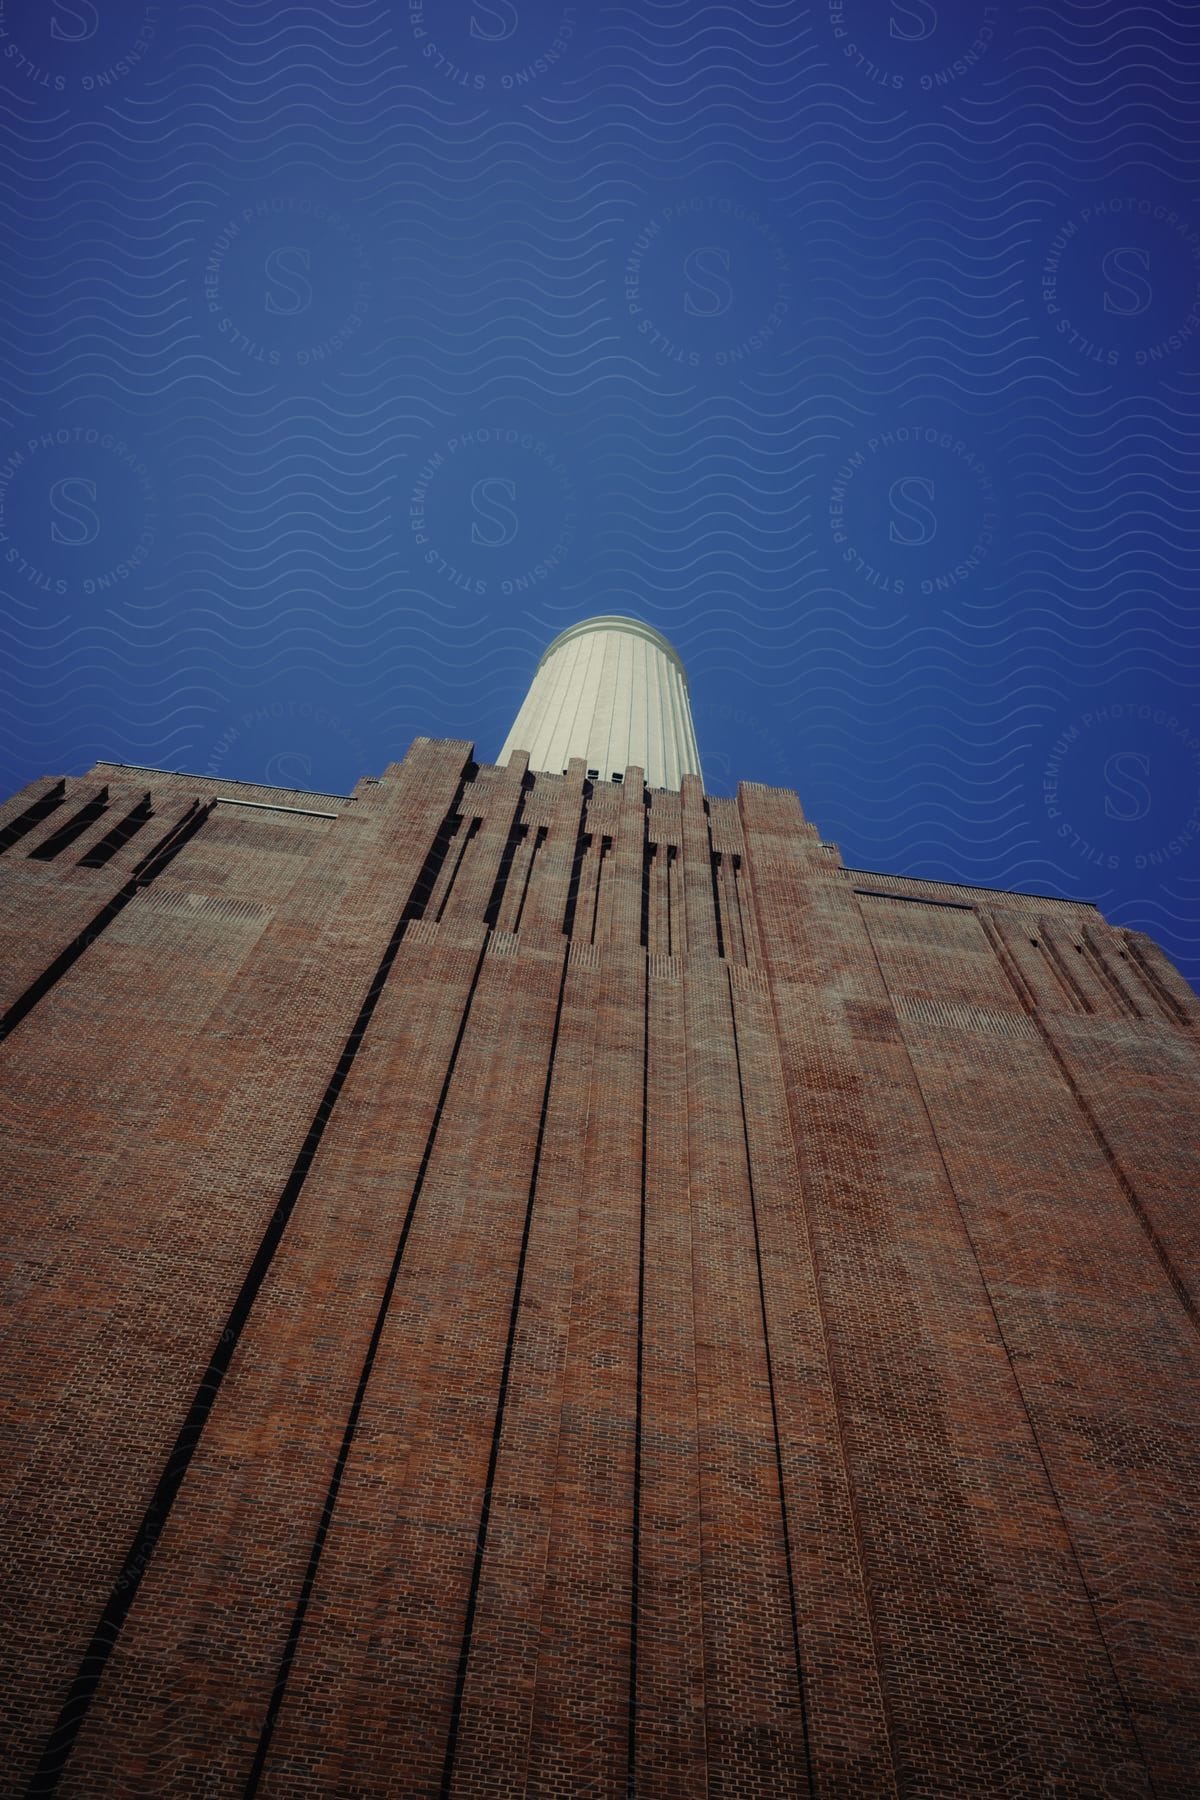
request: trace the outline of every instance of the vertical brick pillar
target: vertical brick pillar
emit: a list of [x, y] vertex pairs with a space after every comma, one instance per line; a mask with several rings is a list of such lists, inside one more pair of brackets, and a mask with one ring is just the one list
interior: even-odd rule
[[683, 933], [685, 942], [679, 946], [691, 957], [712, 957], [717, 953], [717, 932], [712, 879], [712, 852], [702, 784], [698, 776], [684, 775], [682, 782], [681, 807], [682, 861]]
[[[966, 1025], [902, 1021], [906, 1045], [1090, 1603], [1090, 1609], [1137, 1736], [1130, 1766], [1145, 1762], [1156, 1794], [1184, 1794], [1200, 1758], [1200, 1704], [1177, 1646], [1200, 1634], [1200, 1532], [1185, 1496], [1200, 1487], [1200, 1459], [1189, 1422], [1200, 1403], [1200, 1339], [1165, 1245], [1187, 1266], [1188, 1245], [1173, 1228], [1185, 1224], [1170, 1126], [1172, 1106], [1187, 1155], [1185, 1084], [1191, 1071], [1191, 1046], [1168, 1042], [1173, 1033], [1131, 1017], [1091, 966], [1088, 1012], [1038, 1011], [1038, 1034], [985, 1041]], [[1060, 1681], [1066, 1669], [1066, 1646], [1059, 1616], [1048, 1606], [1042, 1614]], [[1059, 927], [1059, 938], [1081, 967], [1081, 933]], [[1000, 949], [1013, 937], [989, 920]]]
[[800, 1189], [770, 997], [762, 967], [730, 970], [730, 982], [752, 1175], [763, 1310], [770, 1339], [772, 1386], [790, 1546], [806, 1721], [814, 1792], [883, 1795], [899, 1792], [874, 1645], [873, 1624], [856, 1534], [856, 1521], [806, 1214]]
[[806, 834], [794, 796], [742, 785], [739, 798], [817, 1278], [894, 1757], [901, 1790], [950, 1792], [986, 1780], [994, 1791], [1030, 1791], [1048, 1768], [1065, 1767], [1091, 1791], [1138, 1752], [1127, 1714], [896, 1024], [875, 955], [848, 883]]
[[298, 1605], [393, 1264], [401, 1249], [454, 1044], [470, 1004], [482, 944], [456, 943], [411, 925], [367, 1034], [249, 1321], [204, 1434], [201, 1454], [184, 1484], [112, 1657], [59, 1791], [65, 1797], [127, 1794], [129, 1769], [142, 1769], [155, 1790], [243, 1794]]
[[[547, 1566], [554, 1519], [555, 1473], [559, 1459], [583, 1176], [582, 1133], [588, 1115], [597, 1026], [596, 995], [599, 976], [592, 959], [571, 959], [566, 970], [558, 1039], [536, 1187], [485, 1553], [482, 1563], [450, 1774], [452, 1796], [469, 1800], [482, 1793], [517, 1800], [527, 1792], [536, 1680], [547, 1594]], [[571, 782], [576, 825], [582, 764]], [[552, 880], [565, 905], [565, 883], [561, 866]]]
[[796, 1655], [793, 1606], [773, 1422], [772, 1390], [761, 1308], [754, 1218], [726, 964], [715, 956], [689, 952], [684, 973], [685, 1038], [688, 1046], [688, 1155], [696, 1341], [703, 1604], [705, 1715], [709, 1794], [741, 1795], [755, 1774], [767, 1792], [806, 1794], [811, 1791], [805, 1736], [802, 1679]]
[[[437, 1792], [447, 1748], [476, 1572], [475, 1565], [534, 1170], [534, 1162], [562, 977], [563, 956], [492, 937], [485, 955], [349, 1454], [336, 1510], [262, 1781], [263, 1796], [323, 1796], [345, 1784], [363, 1795], [391, 1795], [398, 1767], [413, 1793]], [[379, 1730], [379, 1680], [386, 1669], [388, 1730]], [[327, 1728], [331, 1710], [338, 1722], [334, 1739]]]
[[598, 964], [593, 980], [596, 1029], [589, 1110], [574, 1123], [583, 1171], [560, 1432], [550, 1502], [552, 1510], [534, 1697], [527, 1794], [531, 1797], [583, 1792], [618, 1800], [626, 1793], [629, 1733], [634, 1477], [636, 1446], [638, 1319], [646, 959], [638, 941], [644, 817], [640, 783], [622, 792], [614, 812], [607, 941], [601, 947], [583, 946], [581, 962]]
[[677, 1795], [708, 1792], [707, 1769], [700, 1456], [693, 1279], [694, 1255], [688, 1152], [689, 1078], [681, 959], [651, 955], [647, 998], [648, 1078], [641, 1479], [635, 1790], [641, 1800], [673, 1800]]
[[[19, 1373], [31, 1408], [8, 1457], [9, 1551], [21, 1567], [20, 1606], [11, 1609], [3, 1647], [8, 1770], [18, 1786], [32, 1771], [107, 1606], [132, 1584], [126, 1559], [259, 1247], [270, 1231], [279, 1199], [421, 864], [458, 787], [467, 747], [418, 741], [405, 764], [376, 788], [371, 804], [337, 822], [255, 944], [255, 956], [222, 993], [197, 1034], [176, 1039], [173, 1010], [150, 1007], [176, 1059], [158, 1067], [155, 1126], [117, 1158], [81, 1159], [75, 1224], [26, 1309], [27, 1347]], [[75, 965], [71, 978], [95, 981], [96, 1008], [134, 1008], [189, 964], [187, 916], [174, 913], [174, 945], [167, 949], [158, 913], [139, 895], [118, 921], [128, 958], [102, 978], [87, 960], [112, 947], [115, 927]], [[25, 1162], [31, 1218], [47, 1166]], [[126, 1053], [119, 1030], [105, 1044], [109, 1068]], [[11, 1060], [34, 1013], [2, 1049]]]

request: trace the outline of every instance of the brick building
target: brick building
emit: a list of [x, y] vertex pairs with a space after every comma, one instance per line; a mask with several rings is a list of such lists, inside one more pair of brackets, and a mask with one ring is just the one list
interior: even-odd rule
[[486, 767], [465, 742], [418, 739], [403, 759], [343, 798], [100, 763], [84, 778], [40, 780], [0, 808], [5, 1228], [1, 1794], [74, 1796], [580, 1796], [1191, 1795], [1200, 1791], [1197, 1218], [1200, 1005], [1157, 946], [1082, 904], [848, 870], [786, 791], [743, 783], [736, 799], [706, 798], [699, 774], [647, 787], [644, 764], [530, 772], [522, 750]]

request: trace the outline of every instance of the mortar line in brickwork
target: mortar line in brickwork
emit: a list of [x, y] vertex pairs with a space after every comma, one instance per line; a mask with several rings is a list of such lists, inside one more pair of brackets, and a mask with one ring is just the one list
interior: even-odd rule
[[636, 1767], [638, 1712], [638, 1671], [641, 1588], [641, 1545], [643, 1461], [644, 1375], [647, 1208], [647, 1173], [649, 1110], [649, 1066], [651, 983], [648, 953], [643, 974], [643, 1046], [640, 1200], [639, 1216], [634, 1454], [632, 1511], [629, 1683], [626, 1800], [634, 1800], [637, 1792]]
[[771, 1411], [781, 1526], [788, 1587], [795, 1670], [809, 1795], [815, 1795], [817, 1791], [812, 1761], [806, 1689], [801, 1654], [798, 1618], [798, 1602], [785, 1483], [783, 1451], [768, 1316], [755, 1183], [735, 998], [731, 971], [727, 967], [725, 978], [738, 1089], [747, 1185], [749, 1195], [764, 1354]]
[[[381, 959], [310, 1125], [190, 1406], [55, 1723], [48, 1736], [27, 1791], [27, 1800], [41, 1800], [55, 1791], [83, 1725], [102, 1676], [192, 1460], [257, 1295], [261, 1289], [389, 975], [409, 921], [409, 904], [431, 859], [427, 856]], [[143, 885], [160, 871], [160, 852], [174, 853], [193, 833], [184, 829], [192, 819], [196, 830], [216, 804], [211, 801], [204, 809], [190, 811], [161, 844], [136, 866], [134, 882]]]
[[[515, 1347], [528, 1251], [562, 1023], [570, 949], [569, 942], [563, 946], [558, 995], [534, 1151], [520, 1247], [510, 1307], [510, 1315], [498, 1391], [489, 1458], [482, 1499], [452, 1702], [439, 1792], [443, 1800], [447, 1800], [451, 1792], [476, 1615]], [[248, 1788], [245, 1800], [252, 1800]]]
[[[1118, 1696], [1124, 1709], [1131, 1736], [1142, 1760], [1150, 1793], [1156, 1792], [1145, 1748], [1138, 1732], [1134, 1710], [1121, 1680], [1068, 1520], [1064, 1503], [1055, 1482], [1015, 1362], [958, 1190], [951, 1174], [903, 1024], [898, 1017], [901, 1044], [909, 1072], [946, 1185], [952, 1201], [1009, 1368], [1010, 1377], [1063, 1532], [1085, 1598]], [[873, 938], [868, 930], [866, 934], [874, 967], [883, 992], [890, 999], [890, 993]], [[997, 954], [996, 937], [984, 926], [985, 935]], [[1007, 976], [1004, 956], [996, 955]], [[1016, 983], [1010, 979], [1010, 984], [1021, 999]], [[1034, 1013], [1035, 1024], [1041, 1025]]]
[[999, 933], [981, 914], [980, 920], [1003, 970], [1060, 1073], [1114, 1177], [1131, 1208], [1190, 1324], [1200, 1333], [1200, 1319], [1186, 1284], [1175, 1269], [1170, 1257], [1132, 1183], [1125, 1173], [1099, 1122], [1075, 1080], [1063, 1056], [1036, 1008], [1025, 1000], [1010, 964], [1010, 954]]
[[322, 1558], [380, 1344], [382, 1340], [405, 1251], [436, 1143], [490, 942], [490, 932], [485, 935], [470, 982], [464, 1007], [370, 1338], [318, 1524], [253, 1761], [244, 1790], [243, 1800], [251, 1800], [258, 1791], [316, 1582]]
[[182, 819], [176, 822], [160, 841], [137, 866], [130, 878], [68, 945], [10, 1005], [0, 1019], [0, 1042], [8, 1036], [74, 965], [89, 947], [98, 940], [135, 896], [152, 883], [210, 816], [214, 802], [202, 806], [195, 802]]

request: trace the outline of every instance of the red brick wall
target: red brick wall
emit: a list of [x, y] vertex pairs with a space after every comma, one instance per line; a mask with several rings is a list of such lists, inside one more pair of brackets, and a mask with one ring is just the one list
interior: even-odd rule
[[[2, 1794], [353, 1795], [1189, 1794], [1200, 1759], [1195, 1691], [1199, 1007], [1157, 948], [1077, 905], [845, 870], [784, 791], [744, 784], [735, 802], [624, 785], [474, 766], [466, 744], [419, 740], [404, 761], [345, 800], [102, 765], [80, 781], [40, 783], [0, 809], [6, 1281]], [[98, 868], [87, 857], [149, 793], [152, 816]]]

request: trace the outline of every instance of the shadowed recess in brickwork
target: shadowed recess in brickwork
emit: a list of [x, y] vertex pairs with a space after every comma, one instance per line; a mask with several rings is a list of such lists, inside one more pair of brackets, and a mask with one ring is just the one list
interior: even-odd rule
[[[133, 1790], [251, 1796], [690, 1795], [1100, 1793], [1116, 1769], [1124, 1792], [1184, 1800], [1196, 1758], [1183, 1648], [1195, 1639], [1194, 1456], [1185, 1432], [1197, 1376], [1195, 1194], [1200, 1011], [1156, 947], [1078, 903], [846, 870], [783, 790], [648, 792], [631, 763], [621, 782], [476, 764], [459, 742], [429, 745], [339, 813], [311, 816], [282, 789], [235, 809], [214, 782], [140, 790], [112, 773], [29, 791], [0, 812], [6, 929], [24, 952], [14, 1064], [33, 1050], [17, 1134], [38, 1153], [19, 1245], [38, 1331], [57, 1333], [27, 1426], [17, 1419], [17, 1532], [59, 1521], [31, 1548], [14, 1765], [33, 1796], [115, 1800]], [[64, 1092], [87, 1114], [69, 1154], [38, 1136], [43, 1115], [60, 1135]], [[153, 1015], [195, 977], [206, 998], [156, 1036]], [[39, 1012], [38, 1003], [136, 895], [139, 906]], [[67, 1190], [94, 1147], [114, 1166], [86, 1195]], [[105, 1093], [136, 1091], [138, 1114], [115, 1140]], [[78, 1047], [55, 1013], [77, 1020], [95, 1000], [97, 1027]], [[94, 1102], [87, 1086], [99, 1041], [112, 1061]]]
[[0, 831], [0, 854], [7, 850], [64, 803], [66, 791], [65, 781], [59, 780], [44, 794], [23, 810]]
[[769, 1323], [758, 1206], [750, 1136], [745, 1083], [730, 970], [729, 1010], [730, 1032], [738, 1083], [738, 1102], [752, 1225], [760, 1323], [769, 1394], [781, 1530], [786, 1571], [796, 1690], [803, 1741], [808, 1792], [816, 1794], [811, 1748], [805, 1678], [798, 1626], [798, 1599], [789, 1522], [777, 1393]]
[[121, 819], [88, 851], [79, 860], [80, 866], [95, 869], [103, 868], [149, 821], [153, 815], [150, 796], [148, 792], [137, 805]]
[[[256, 1253], [244, 1279], [181, 1428], [54, 1727], [43, 1750], [29, 1790], [30, 1799], [54, 1793], [92, 1699], [198, 1445], [247, 1320], [285, 1230], [385, 986], [411, 915], [413, 894], [432, 885], [445, 852], [445, 831], [438, 834], [385, 950]], [[163, 866], [156, 852], [140, 866], [146, 878]], [[129, 899], [145, 881], [129, 883]], [[202, 823], [212, 804], [195, 815]]]
[[512, 1369], [530, 1239], [561, 1029], [568, 962], [564, 953], [531, 1173], [496, 1403], [488, 1465], [478, 1523], [464, 1625], [454, 1687], [440, 1789], [442, 1800], [449, 1800], [452, 1791], [462, 1713], [485, 1553]]
[[52, 860], [78, 838], [107, 811], [109, 802], [108, 788], [104, 787], [99, 793], [89, 800], [69, 819], [30, 852], [31, 857], [40, 860]]
[[187, 813], [137, 866], [131, 878], [72, 941], [9, 1007], [0, 1019], [0, 1040], [11, 1033], [100, 936], [135, 897], [148, 888], [205, 823], [212, 811], [211, 801], [206, 807], [195, 802]]
[[318, 1576], [322, 1556], [350, 1455], [416, 1212], [434, 1150], [468, 1024], [487, 945], [487, 939], [480, 950], [430, 1128], [358, 1380], [293, 1615], [245, 1791], [245, 1800], [251, 1800], [259, 1787], [286, 1692], [289, 1674], [295, 1657]]

